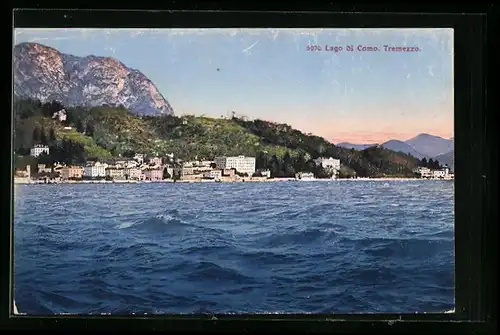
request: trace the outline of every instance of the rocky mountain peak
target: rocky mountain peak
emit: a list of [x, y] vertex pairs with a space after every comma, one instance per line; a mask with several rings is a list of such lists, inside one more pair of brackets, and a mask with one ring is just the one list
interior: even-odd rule
[[156, 87], [144, 74], [137, 70], [129, 68], [118, 60], [110, 57], [103, 57], [92, 55], [81, 57], [62, 53], [55, 49], [38, 43], [20, 43], [14, 47], [13, 57], [14, 77], [14, 94], [24, 98], [38, 99], [43, 102], [56, 100], [67, 106], [99, 106], [104, 104], [112, 106], [122, 105], [135, 114], [143, 115], [174, 114], [173, 108]]

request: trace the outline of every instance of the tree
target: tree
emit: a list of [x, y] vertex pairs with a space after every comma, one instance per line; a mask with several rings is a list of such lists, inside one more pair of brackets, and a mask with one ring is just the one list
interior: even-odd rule
[[16, 169], [21, 169], [26, 170], [26, 169], [29, 164], [31, 172], [33, 174], [34, 174], [38, 172], [38, 163], [36, 158], [31, 156], [26, 156], [22, 157], [16, 157], [16, 159], [14, 163]]
[[306, 160], [304, 155], [301, 151], [295, 158], [293, 164], [294, 168], [296, 172], [306, 172], [303, 170], [306, 170]]
[[132, 158], [135, 156], [135, 152], [131, 150], [126, 150], [122, 153], [122, 157], [131, 159]]
[[282, 168], [283, 176], [288, 177], [293, 176], [294, 174], [293, 168], [292, 165], [292, 160], [290, 155], [288, 151], [287, 151], [283, 157], [283, 161]]
[[47, 136], [46, 136], [44, 127], [42, 126], [40, 133], [40, 140], [41, 144], [46, 145], [48, 144]]
[[166, 166], [163, 171], [163, 179], [170, 179], [171, 177], [171, 176], [168, 171], [168, 169]]
[[91, 122], [89, 122], [91, 121], [87, 122], [87, 126], [86, 127], [85, 132], [87, 136], [92, 137], [94, 136], [94, 128]]
[[54, 129], [52, 128], [50, 128], [49, 135], [49, 141], [51, 142], [55, 142], [57, 140]]
[[40, 164], [44, 164], [47, 166], [51, 166], [54, 164], [54, 160], [51, 154], [48, 155], [46, 152], [42, 152], [37, 158], [37, 163]]
[[427, 159], [424, 157], [423, 159], [422, 157], [421, 164], [423, 167], [427, 167], [428, 165]]
[[84, 133], [85, 131], [82, 121], [79, 118], [76, 123], [76, 130], [80, 133]]
[[33, 133], [32, 138], [34, 144], [38, 144], [40, 140], [40, 131], [38, 127], [36, 127], [33, 129]]
[[179, 170], [176, 171], [175, 169], [173, 172], [173, 174], [172, 178], [174, 182], [181, 179], [181, 171]]
[[83, 144], [69, 140], [64, 140], [58, 144], [51, 147], [50, 148], [51, 155], [55, 161], [67, 164], [81, 164], [85, 163], [86, 159], [86, 153]]
[[256, 159], [256, 169], [267, 169], [268, 167], [268, 157], [266, 153], [262, 151], [260, 151], [257, 156]]
[[55, 113], [65, 108], [64, 107], [62, 104], [55, 100], [53, 100], [50, 105], [51, 114], [49, 115], [51, 116]]
[[273, 155], [270, 162], [270, 168], [271, 176], [273, 177], [277, 177], [281, 176], [280, 169], [280, 162], [276, 155]]
[[30, 149], [22, 147], [21, 147], [16, 150], [15, 151], [17, 155], [24, 156], [29, 156], [30, 154]]
[[427, 167], [433, 169], [435, 168], [435, 164], [433, 159], [431, 157], [428, 162]]

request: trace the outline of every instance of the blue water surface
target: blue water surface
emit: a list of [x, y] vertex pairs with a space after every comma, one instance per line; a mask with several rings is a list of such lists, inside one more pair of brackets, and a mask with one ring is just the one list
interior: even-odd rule
[[318, 182], [92, 184], [16, 185], [14, 211], [14, 296], [19, 312], [31, 314], [76, 313], [252, 313], [259, 312], [302, 313], [441, 312], [454, 308], [454, 238], [453, 181], [340, 181]]

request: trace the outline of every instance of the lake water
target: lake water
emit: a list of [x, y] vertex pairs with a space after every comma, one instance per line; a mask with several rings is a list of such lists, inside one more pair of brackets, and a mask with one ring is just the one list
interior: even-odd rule
[[357, 312], [440, 312], [454, 308], [454, 240], [453, 181], [340, 181], [318, 182], [107, 184], [16, 185], [14, 223], [14, 296], [19, 312], [31, 314], [76, 313], [203, 313], [248, 312], [344, 313]]

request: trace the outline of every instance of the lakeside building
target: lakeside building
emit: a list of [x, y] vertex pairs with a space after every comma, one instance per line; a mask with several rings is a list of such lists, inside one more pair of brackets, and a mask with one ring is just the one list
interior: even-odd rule
[[234, 168], [239, 173], [245, 173], [251, 176], [255, 173], [256, 169], [256, 161], [255, 157], [237, 156], [228, 157], [226, 156], [219, 157], [215, 157], [214, 161], [217, 169], [229, 169]]
[[40, 154], [45, 153], [48, 155], [49, 155], [49, 147], [46, 145], [34, 145], [30, 150], [30, 155], [34, 157], [38, 157]]
[[222, 175], [225, 177], [235, 177], [235, 171], [236, 173], [235, 169], [231, 168], [229, 169], [223, 169], [222, 171]]
[[213, 165], [211, 164], [215, 164], [215, 162], [214, 161], [206, 160], [201, 160], [200, 162], [199, 160], [199, 165], [197, 166], [209, 168]]
[[29, 165], [27, 165], [25, 170], [21, 169], [16, 169], [15, 172], [15, 177], [22, 178], [31, 178], [31, 166]]
[[84, 170], [83, 175], [86, 177], [94, 178], [99, 177], [104, 177], [106, 176], [106, 172], [107, 164], [98, 162], [93, 163], [95, 164], [90, 164], [84, 167]]
[[80, 179], [83, 177], [83, 173], [84, 169], [82, 167], [78, 166], [67, 166], [62, 168], [61, 167], [60, 174], [62, 179], [72, 179], [72, 178], [76, 179]]
[[210, 170], [212, 171], [208, 171], [203, 174], [203, 177], [207, 178], [218, 179], [222, 178], [222, 170]]
[[154, 181], [163, 180], [163, 169], [161, 168], [149, 168], [143, 171], [143, 173], [146, 180]]
[[433, 175], [432, 170], [426, 167], [418, 167], [413, 171], [418, 174], [419, 174], [421, 178], [431, 178]]
[[438, 179], [442, 179], [449, 178], [450, 176], [450, 171], [448, 167], [444, 167], [444, 168], [438, 170], [434, 170], [433, 173], [433, 177]]
[[133, 160], [139, 163], [140, 164], [142, 164], [144, 161], [144, 155], [139, 153], [136, 153], [133, 158]]
[[271, 171], [269, 170], [264, 170], [260, 172], [262, 177], [271, 178]]
[[159, 157], [154, 157], [149, 159], [149, 164], [155, 166], [161, 166], [162, 164], [162, 159]]
[[295, 174], [295, 179], [300, 180], [314, 180], [315, 178], [314, 174], [309, 172], [300, 172]]
[[139, 166], [139, 163], [133, 160], [128, 160], [130, 161], [126, 161], [126, 163], [124, 165], [125, 168], [134, 168]]
[[172, 179], [174, 175], [174, 169], [173, 167], [169, 165], [165, 165], [164, 167], [163, 165], [163, 170], [167, 169], [166, 170], [166, 171], [170, 177], [169, 179]]
[[135, 180], [139, 180], [141, 179], [141, 175], [143, 174], [141, 169], [137, 167], [132, 167], [128, 168], [128, 167], [124, 169], [124, 176], [129, 179]]
[[190, 176], [195, 174], [194, 168], [190, 167], [182, 166], [183, 167], [179, 167], [173, 168], [173, 173], [174, 173], [180, 177]]
[[119, 168], [115, 166], [111, 167], [107, 167], [105, 170], [106, 172], [106, 176], [115, 179], [123, 179], [124, 177], [124, 170], [123, 168]]
[[39, 174], [46, 173], [47, 173], [47, 174], [52, 172], [52, 168], [51, 167], [47, 167], [45, 164], [40, 164], [36, 165], [38, 166], [38, 172]]
[[418, 174], [419, 174], [421, 178], [430, 179], [451, 179], [455, 176], [449, 171], [451, 170], [447, 167], [445, 167], [441, 169], [433, 170], [426, 167], [418, 167], [413, 171]]
[[340, 169], [340, 165], [341, 165], [340, 159], [336, 159], [331, 157], [327, 158], [323, 157], [318, 158], [313, 161], [317, 164], [315, 165], [320, 165], [326, 170], [333, 171], [335, 176], [335, 174], [337, 174]]
[[120, 160], [115, 162], [115, 166], [119, 168], [125, 168], [125, 167], [127, 163], [128, 162], [124, 160]]

